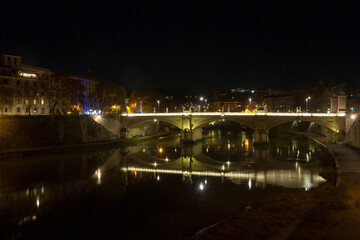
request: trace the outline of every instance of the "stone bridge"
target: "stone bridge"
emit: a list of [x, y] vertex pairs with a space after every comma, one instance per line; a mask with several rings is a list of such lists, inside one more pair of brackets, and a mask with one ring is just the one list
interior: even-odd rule
[[128, 137], [130, 132], [138, 130], [138, 132], [142, 131], [148, 124], [161, 121], [169, 123], [177, 127], [181, 130], [181, 138], [182, 142], [193, 142], [202, 138], [202, 128], [212, 122], [221, 120], [238, 122], [243, 124], [254, 130], [255, 143], [259, 143], [268, 142], [268, 134], [270, 129], [284, 123], [296, 121], [303, 121], [312, 122], [328, 129], [336, 136], [336, 141], [343, 141], [347, 128], [345, 119], [347, 115], [344, 113], [264, 113], [246, 113], [224, 112], [213, 112], [209, 113], [195, 112], [183, 112], [181, 113], [128, 113], [122, 114], [121, 125], [124, 131], [126, 130]]

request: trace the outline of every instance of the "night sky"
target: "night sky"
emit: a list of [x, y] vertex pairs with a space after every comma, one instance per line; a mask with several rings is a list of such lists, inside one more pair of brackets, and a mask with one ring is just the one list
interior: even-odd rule
[[181, 1], [177, 3], [172, 1], [154, 2], [150, 4], [116, 1], [103, 1], [96, 3], [65, 1], [58, 3], [51, 1], [11, 1], [1, 0], [0, 5], [0, 51], [20, 55], [24, 64], [48, 68], [74, 74], [84, 74], [90, 67], [98, 79], [116, 82], [129, 89], [185, 86], [196, 89], [233, 88], [277, 88], [290, 89], [307, 84], [319, 84], [320, 81], [357, 83], [360, 76], [360, 23], [359, 6], [341, 1], [248, 1], [244, 2], [236, 1], [200, 1]]

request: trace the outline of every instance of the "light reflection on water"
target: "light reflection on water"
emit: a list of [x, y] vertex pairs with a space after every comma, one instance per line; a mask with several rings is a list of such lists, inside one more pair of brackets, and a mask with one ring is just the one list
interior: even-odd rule
[[[193, 226], [201, 225], [211, 220], [237, 209], [242, 203], [245, 196], [252, 199], [246, 205], [252, 204], [262, 198], [261, 192], [278, 186], [286, 188], [299, 188], [307, 190], [326, 180], [318, 175], [322, 168], [317, 160], [321, 155], [316, 145], [307, 141], [300, 141], [296, 139], [278, 141], [273, 139], [270, 145], [261, 147], [254, 146], [252, 136], [244, 132], [232, 135], [215, 132], [210, 134], [216, 137], [207, 139], [201, 143], [189, 146], [180, 146], [178, 140], [171, 140], [163, 139], [158, 141], [120, 149], [89, 153], [81, 153], [64, 155], [57, 158], [44, 156], [25, 159], [4, 161], [0, 162], [0, 225], [11, 223], [16, 223], [19, 227], [30, 222], [35, 222], [39, 219], [48, 217], [48, 209], [55, 205], [71, 199], [75, 206], [79, 197], [91, 194], [96, 196], [100, 191], [102, 198], [114, 198], [114, 192], [117, 198], [116, 204], [121, 205], [122, 199], [136, 199], [137, 195], [144, 194], [153, 200], [148, 201], [161, 202], [167, 192], [175, 190], [185, 196], [193, 194], [192, 187], [205, 194], [201, 196], [201, 206], [193, 211], [206, 208], [210, 218], [205, 221], [197, 219]], [[151, 187], [155, 182], [164, 189], [158, 190], [157, 195], [146, 195], [140, 186], [145, 185]], [[105, 207], [101, 205], [90, 204], [89, 208], [93, 209]], [[171, 204], [181, 204], [175, 197]], [[151, 208], [145, 206], [143, 210], [151, 212]], [[221, 201], [225, 203], [220, 207], [215, 204]], [[99, 200], [96, 204], [101, 204], [103, 200]], [[231, 198], [238, 200], [233, 203]], [[227, 194], [232, 197], [222, 197]], [[200, 203], [198, 198], [195, 205]], [[131, 202], [126, 207], [131, 206]]]

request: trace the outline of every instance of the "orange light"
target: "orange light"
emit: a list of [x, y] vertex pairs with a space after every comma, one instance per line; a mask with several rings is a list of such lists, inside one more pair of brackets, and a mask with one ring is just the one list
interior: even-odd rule
[[249, 141], [246, 137], [245, 139], [245, 150], [247, 151], [249, 147]]
[[162, 153], [163, 152], [163, 148], [161, 146], [159, 149], [159, 153]]

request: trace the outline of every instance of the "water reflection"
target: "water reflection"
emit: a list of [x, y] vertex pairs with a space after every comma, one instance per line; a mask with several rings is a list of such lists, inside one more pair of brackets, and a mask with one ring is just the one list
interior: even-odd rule
[[[316, 146], [310, 142], [300, 143], [295, 139], [281, 143], [274, 142], [270, 146], [260, 147], [254, 147], [252, 137], [245, 132], [242, 132], [236, 136], [224, 136], [216, 132], [210, 134], [218, 137], [209, 139], [201, 143], [190, 146], [181, 146], [181, 152], [176, 152], [173, 143], [160, 142], [156, 144], [147, 144], [148, 151], [139, 152], [139, 147], [129, 147], [127, 150], [127, 165], [120, 170], [127, 172], [141, 172], [182, 175], [182, 180], [192, 184], [191, 176], [206, 176], [219, 177], [223, 181], [227, 179], [237, 184], [243, 184], [247, 180], [249, 186], [264, 188], [268, 184], [290, 188], [302, 188], [307, 189], [316, 186], [320, 183], [326, 181], [319, 175], [320, 167], [318, 160], [320, 154], [315, 154]], [[153, 149], [162, 149], [157, 151]]]
[[[175, 208], [183, 204], [182, 196], [189, 198], [194, 194], [196, 204], [201, 200], [201, 206], [197, 209], [189, 208], [189, 214], [198, 211], [201, 217], [205, 207], [207, 214], [212, 213], [217, 216], [221, 216], [227, 212], [237, 209], [243, 200], [255, 193], [262, 197], [260, 192], [256, 193], [256, 189], [263, 191], [278, 186], [289, 188], [301, 188], [307, 190], [325, 181], [318, 173], [322, 169], [317, 159], [322, 156], [317, 146], [309, 142], [296, 139], [274, 140], [267, 147], [254, 147], [252, 136], [244, 132], [235, 134], [216, 132], [209, 133], [216, 138], [208, 138], [201, 143], [189, 146], [180, 146], [178, 139], [172, 140], [162, 139], [158, 141], [124, 148], [105, 151], [51, 156], [40, 156], [27, 158], [5, 160], [0, 162], [0, 231], [14, 232], [14, 236], [21, 236], [20, 230], [23, 225], [35, 223], [40, 219], [49, 218], [54, 211], [67, 211], [70, 215], [82, 207], [86, 208], [85, 212], [110, 206], [120, 208], [121, 213], [128, 211], [129, 207], [140, 207], [137, 198], [147, 199], [155, 204], [163, 198]], [[154, 214], [150, 208], [144, 205], [142, 210]], [[167, 193], [173, 191], [173, 199], [169, 202]], [[157, 193], [148, 192], [141, 186], [147, 186]], [[200, 198], [191, 189], [193, 188], [202, 193]], [[121, 219], [129, 220], [129, 216], [125, 214]], [[153, 183], [162, 187], [158, 189], [151, 185]], [[223, 205], [218, 205], [218, 201], [223, 201]], [[93, 200], [89, 202], [89, 195]], [[133, 219], [135, 224], [139, 220]]]

